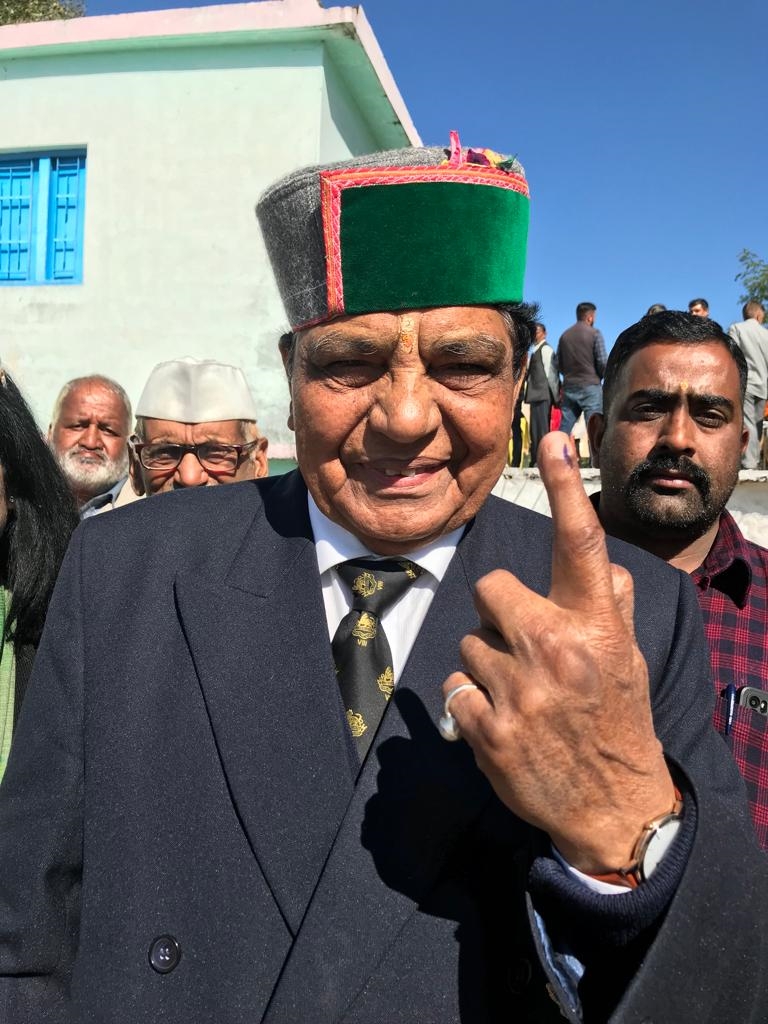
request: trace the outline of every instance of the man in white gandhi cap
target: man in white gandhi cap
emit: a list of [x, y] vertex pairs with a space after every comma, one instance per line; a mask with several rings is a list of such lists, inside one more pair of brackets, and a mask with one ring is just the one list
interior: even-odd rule
[[138, 495], [151, 495], [182, 488], [223, 484], [267, 476], [267, 439], [261, 435], [256, 420], [256, 404], [243, 372], [239, 367], [216, 361], [185, 357], [157, 364], [150, 374], [137, 406], [135, 431], [129, 442], [129, 471], [133, 488]]

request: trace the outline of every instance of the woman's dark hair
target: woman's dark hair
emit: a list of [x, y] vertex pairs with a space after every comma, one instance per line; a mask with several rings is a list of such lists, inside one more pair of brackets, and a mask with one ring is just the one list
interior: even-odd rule
[[76, 506], [70, 490], [23, 397], [12, 379], [3, 371], [0, 377], [0, 456], [8, 514], [7, 523], [0, 539], [0, 575], [12, 596], [5, 624], [5, 637], [14, 639], [15, 644], [38, 644], [55, 581], [72, 532], [79, 521]]

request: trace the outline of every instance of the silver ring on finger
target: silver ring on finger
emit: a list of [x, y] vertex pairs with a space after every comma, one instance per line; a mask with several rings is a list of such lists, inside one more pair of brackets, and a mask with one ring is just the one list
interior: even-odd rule
[[457, 694], [464, 691], [472, 689], [480, 689], [475, 683], [463, 683], [451, 689], [446, 696], [444, 702], [444, 710], [438, 722], [438, 729], [441, 736], [444, 740], [451, 742], [459, 740], [461, 736], [458, 724], [453, 716], [450, 712], [450, 703]]

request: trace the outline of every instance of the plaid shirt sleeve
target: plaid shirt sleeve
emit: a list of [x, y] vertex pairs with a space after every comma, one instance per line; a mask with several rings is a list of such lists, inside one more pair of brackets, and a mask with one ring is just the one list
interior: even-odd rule
[[[768, 692], [768, 550], [746, 540], [729, 513], [724, 511], [716, 539], [704, 563], [691, 576], [696, 587], [710, 649], [716, 697], [714, 726], [722, 736], [725, 732], [725, 688], [732, 683], [739, 691], [747, 686]], [[745, 781], [754, 824], [761, 846], [768, 851], [768, 717], [738, 704], [731, 730], [725, 739]]]
[[599, 330], [595, 329], [595, 335], [593, 345], [593, 357], [595, 369], [598, 377], [602, 380], [605, 373], [607, 358], [604, 340], [602, 334]]

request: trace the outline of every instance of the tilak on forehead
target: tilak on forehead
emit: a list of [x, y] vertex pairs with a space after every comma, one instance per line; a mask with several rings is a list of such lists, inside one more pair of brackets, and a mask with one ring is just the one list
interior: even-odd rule
[[[529, 188], [520, 162], [485, 149], [462, 149], [457, 134], [452, 131], [450, 148], [415, 148], [390, 151], [297, 171], [274, 184], [259, 200], [257, 214], [291, 329], [295, 331], [342, 316], [436, 307], [512, 303], [522, 301], [529, 213]], [[404, 314], [399, 321], [399, 342], [406, 348], [416, 340], [413, 319]]]
[[415, 322], [413, 317], [408, 315], [401, 315], [399, 318], [399, 331], [398, 340], [401, 347], [405, 352], [411, 353], [415, 339]]

